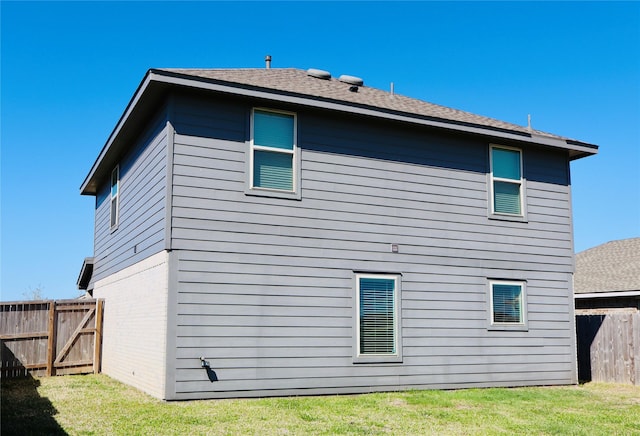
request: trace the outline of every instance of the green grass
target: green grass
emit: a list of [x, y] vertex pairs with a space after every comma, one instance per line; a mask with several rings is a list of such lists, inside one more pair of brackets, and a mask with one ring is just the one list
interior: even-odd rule
[[417, 391], [346, 396], [335, 396], [175, 402], [162, 402], [102, 375], [88, 375], [2, 381], [2, 434], [139, 435], [295, 435], [306, 434], [329, 435], [423, 435], [427, 434], [448, 435], [623, 435], [640, 434], [640, 387], [594, 383], [578, 386], [560, 387], [473, 389], [453, 391]]

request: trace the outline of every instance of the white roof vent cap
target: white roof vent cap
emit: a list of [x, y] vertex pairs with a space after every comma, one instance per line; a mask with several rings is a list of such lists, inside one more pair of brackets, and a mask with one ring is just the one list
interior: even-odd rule
[[322, 70], [318, 69], [310, 68], [307, 71], [307, 75], [317, 78], [325, 80], [329, 80], [331, 78], [331, 74], [327, 71]]
[[364, 83], [362, 79], [358, 77], [347, 75], [341, 75], [338, 80], [345, 83], [358, 86], [363, 86]]

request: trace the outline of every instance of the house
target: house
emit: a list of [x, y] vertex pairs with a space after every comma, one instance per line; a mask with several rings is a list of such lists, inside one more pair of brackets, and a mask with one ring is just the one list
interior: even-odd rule
[[166, 400], [236, 397], [352, 393], [406, 389], [572, 384], [577, 382], [572, 282], [573, 268], [570, 161], [597, 153], [597, 146], [371, 88], [355, 75], [334, 77], [324, 70], [268, 69], [152, 69], [147, 72], [81, 186], [81, 194], [95, 196], [95, 239], [91, 276], [86, 285], [95, 297], [105, 299], [102, 371], [113, 377]]
[[576, 313], [592, 313], [596, 311], [601, 311], [624, 309], [637, 312], [640, 308], [640, 237], [621, 240], [611, 241], [576, 254], [576, 268], [574, 286], [574, 293]]
[[577, 333], [578, 369], [579, 380], [634, 384], [640, 386], [640, 237], [608, 242], [576, 254], [576, 267], [574, 285], [574, 291]]

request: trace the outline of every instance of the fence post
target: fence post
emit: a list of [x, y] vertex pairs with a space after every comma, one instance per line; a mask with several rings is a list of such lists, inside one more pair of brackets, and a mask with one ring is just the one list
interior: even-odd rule
[[55, 301], [51, 300], [49, 302], [48, 334], [46, 372], [46, 376], [53, 376], [53, 367], [55, 356], [54, 338], [55, 328]]
[[94, 374], [99, 374], [101, 367], [101, 344], [102, 332], [103, 310], [103, 299], [97, 299], [96, 303], [95, 326], [96, 326], [94, 335]]
[[632, 317], [632, 331], [633, 337], [632, 341], [633, 346], [632, 351], [632, 360], [634, 367], [632, 370], [634, 371], [633, 377], [633, 384], [640, 387], [640, 312], [635, 312]]

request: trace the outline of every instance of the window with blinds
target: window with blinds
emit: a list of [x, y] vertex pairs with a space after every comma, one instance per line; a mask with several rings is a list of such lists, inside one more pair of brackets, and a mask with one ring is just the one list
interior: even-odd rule
[[254, 109], [252, 119], [251, 164], [251, 189], [256, 188], [275, 191], [292, 192], [296, 190], [296, 183], [295, 179], [296, 169], [296, 118], [294, 114], [261, 109]]
[[523, 199], [522, 158], [522, 153], [520, 149], [492, 146], [490, 150], [491, 162], [492, 207], [492, 213], [519, 216], [523, 216]]
[[397, 276], [389, 275], [357, 275], [357, 306], [358, 310], [357, 331], [357, 338], [358, 356], [390, 356], [395, 357], [399, 356], [398, 343], [398, 318], [399, 310], [398, 293], [399, 281]]
[[491, 319], [491, 324], [496, 325], [525, 325], [525, 320], [524, 287], [524, 282], [500, 282], [494, 281], [490, 283]]

